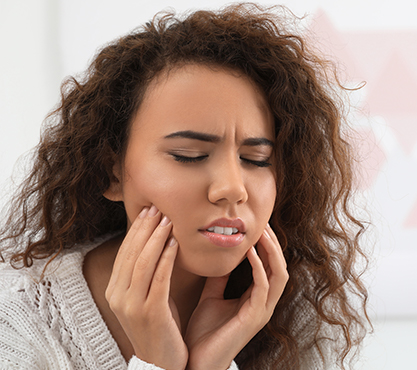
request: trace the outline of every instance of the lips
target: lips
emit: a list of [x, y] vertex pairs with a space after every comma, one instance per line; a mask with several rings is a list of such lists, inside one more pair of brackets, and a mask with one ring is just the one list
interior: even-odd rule
[[244, 222], [240, 218], [233, 219], [221, 218], [212, 222], [199, 230], [201, 234], [205, 237], [212, 243], [218, 246], [223, 247], [234, 247], [238, 245], [242, 242], [245, 237], [245, 231], [246, 231]]

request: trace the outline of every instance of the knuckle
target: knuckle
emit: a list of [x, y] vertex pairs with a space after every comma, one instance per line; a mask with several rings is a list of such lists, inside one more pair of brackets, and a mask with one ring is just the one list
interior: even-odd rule
[[139, 270], [146, 270], [148, 267], [150, 262], [149, 259], [142, 257], [144, 256], [139, 256], [136, 262], [135, 267], [136, 268]]
[[260, 289], [259, 287], [261, 294], [265, 297], [267, 297], [270, 289], [269, 288], [269, 284], [265, 284], [265, 285], [260, 286]]
[[112, 297], [111, 296], [109, 300], [108, 298], [108, 303], [111, 310], [112, 311], [115, 313], [118, 312], [120, 312], [121, 306], [119, 303], [120, 302]]
[[144, 232], [149, 235], [153, 232], [158, 224], [160, 217], [160, 213], [159, 216], [155, 217], [147, 217], [143, 219], [143, 222], [140, 229], [141, 232]]
[[165, 227], [158, 226], [154, 231], [150, 237], [149, 239], [153, 241], [155, 243], [160, 243], [164, 244], [168, 235], [170, 231], [169, 228]]
[[110, 303], [112, 296], [112, 289], [111, 291], [108, 287], [105, 291], [105, 297], [106, 301]]
[[132, 248], [127, 248], [126, 253], [126, 257], [125, 257], [127, 261], [131, 261], [137, 259], [139, 254], [139, 253], [136, 248], [134, 248], [130, 247]]
[[131, 228], [129, 229], [133, 231], [137, 232], [135, 231], [140, 231], [143, 226], [143, 219], [136, 218], [132, 224], [131, 223]]
[[161, 284], [167, 281], [167, 277], [164, 273], [158, 272], [155, 273], [153, 278], [154, 282]]

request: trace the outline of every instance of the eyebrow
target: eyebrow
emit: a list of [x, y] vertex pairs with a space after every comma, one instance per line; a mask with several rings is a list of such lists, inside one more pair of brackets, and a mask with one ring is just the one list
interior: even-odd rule
[[274, 145], [274, 144], [271, 140], [264, 138], [260, 137], [262, 138], [249, 138], [244, 140], [242, 144], [244, 146], [261, 146], [263, 145], [273, 147]]
[[217, 143], [221, 141], [220, 137], [215, 135], [204, 133], [188, 130], [184, 131], [180, 131], [172, 133], [164, 137], [167, 139], [174, 138], [185, 138], [197, 140], [206, 142], [215, 143]]
[[[184, 138], [197, 140], [207, 142], [213, 143], [217, 143], [221, 141], [221, 137], [215, 135], [189, 130], [183, 131], [178, 131], [165, 136], [166, 139], [175, 138]], [[248, 138], [243, 141], [242, 145], [245, 146], [263, 146], [261, 145], [273, 147], [274, 143], [270, 140], [266, 138], [261, 137], [259, 138]]]

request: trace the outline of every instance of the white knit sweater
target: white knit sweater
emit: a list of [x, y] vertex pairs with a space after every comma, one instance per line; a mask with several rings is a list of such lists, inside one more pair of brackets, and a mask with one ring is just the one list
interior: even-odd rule
[[[30, 269], [16, 270], [4, 264], [0, 271], [0, 369], [55, 370], [74, 369], [127, 370], [159, 370], [157, 366], [146, 363], [134, 356], [127, 364], [101, 316], [82, 273], [82, 266], [85, 254], [104, 241], [100, 241], [65, 251], [48, 266], [44, 277], [40, 279], [46, 261], [37, 260]], [[238, 368], [233, 362], [229, 370]]]
[[[83, 275], [82, 268], [85, 255], [91, 250], [104, 242], [108, 238], [102, 238], [96, 242], [66, 250], [50, 263], [42, 276], [46, 261], [36, 259], [32, 268], [17, 270], [5, 264], [0, 264], [0, 369], [43, 370], [49, 369], [58, 370], [70, 369], [77, 370], [85, 369], [116, 370], [162, 370], [158, 367], [144, 362], [134, 356], [127, 364], [98, 310]], [[329, 345], [321, 345], [321, 355], [316, 346], [306, 348], [301, 352], [301, 370], [318, 370], [329, 369], [323, 362], [323, 357], [329, 359], [331, 355]], [[302, 348], [304, 343], [309, 343], [307, 337], [311, 331], [312, 316], [302, 304], [296, 304], [298, 321], [295, 334]], [[233, 362], [228, 370], [238, 370], [237, 363]]]

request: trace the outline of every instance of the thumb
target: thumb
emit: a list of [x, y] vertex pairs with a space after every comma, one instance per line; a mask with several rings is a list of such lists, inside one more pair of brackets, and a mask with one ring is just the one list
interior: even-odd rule
[[210, 298], [223, 299], [224, 290], [225, 290], [230, 274], [220, 277], [208, 277], [206, 280], [204, 288], [201, 296], [200, 301]]

